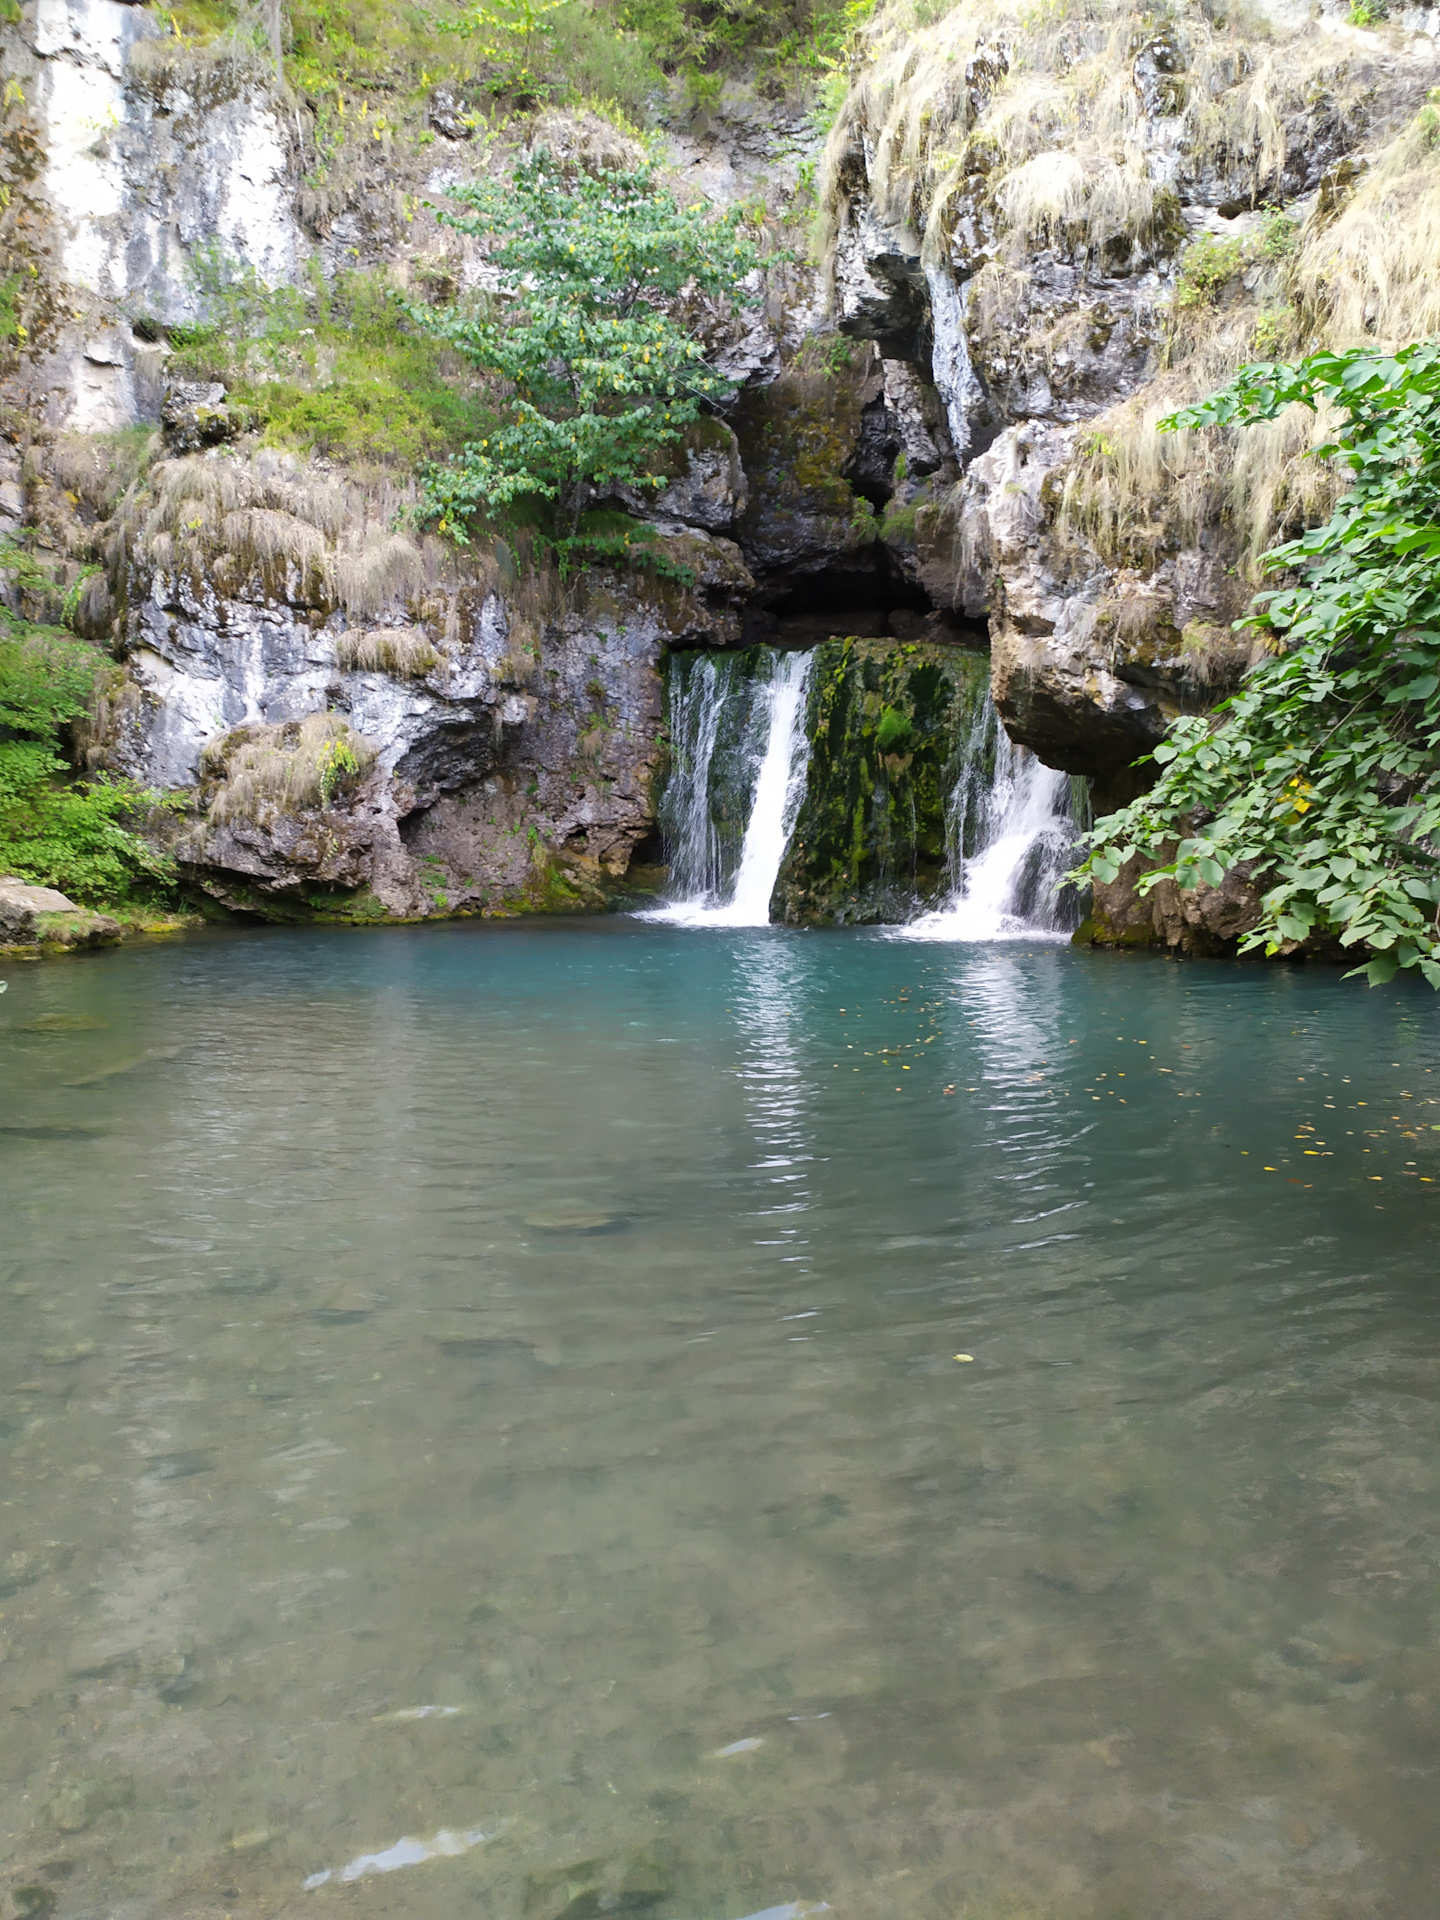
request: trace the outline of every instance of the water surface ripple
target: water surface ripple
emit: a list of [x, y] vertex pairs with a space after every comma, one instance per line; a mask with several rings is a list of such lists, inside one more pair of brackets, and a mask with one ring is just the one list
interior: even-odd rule
[[8, 973], [0, 1040], [0, 1885], [39, 1920], [252, 1920], [349, 1909], [424, 1920], [836, 1914], [861, 1919], [1413, 1920], [1437, 1907], [1440, 1055], [1431, 997], [1403, 986], [1371, 994], [1324, 972], [1169, 963], [1043, 947], [907, 945], [876, 934], [682, 930], [624, 922], [229, 934]]

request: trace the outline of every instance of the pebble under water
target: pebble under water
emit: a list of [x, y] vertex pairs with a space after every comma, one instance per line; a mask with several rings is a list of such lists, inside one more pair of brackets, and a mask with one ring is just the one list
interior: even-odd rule
[[1435, 1911], [1440, 1521], [1440, 1033], [1427, 989], [1368, 990], [1329, 971], [899, 941], [871, 932], [706, 931], [615, 921], [354, 931], [253, 930], [8, 971], [0, 1047], [0, 1877], [23, 1917], [213, 1920], [355, 1912], [417, 1920], [797, 1919], [825, 1905], [838, 1920], [1349, 1920]]

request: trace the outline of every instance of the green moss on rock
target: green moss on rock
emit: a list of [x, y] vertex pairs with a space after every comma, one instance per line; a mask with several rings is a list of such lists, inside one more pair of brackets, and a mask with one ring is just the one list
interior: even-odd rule
[[899, 919], [944, 891], [948, 877], [947, 810], [988, 689], [988, 662], [980, 655], [933, 643], [851, 638], [824, 643], [817, 651], [811, 674], [807, 727], [812, 742], [805, 796], [777, 882], [772, 912], [788, 923], [866, 923]]
[[746, 391], [733, 417], [749, 483], [748, 505], [739, 522], [739, 538], [748, 558], [764, 567], [779, 567], [869, 548], [879, 531], [872, 509], [852, 489], [844, 473], [859, 443], [864, 382], [864, 365], [816, 371], [789, 371], [765, 386]]

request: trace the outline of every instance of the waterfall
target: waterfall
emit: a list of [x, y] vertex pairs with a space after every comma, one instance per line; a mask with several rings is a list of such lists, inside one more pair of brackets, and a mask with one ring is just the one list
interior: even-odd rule
[[[669, 720], [674, 767], [661, 810], [671, 867], [672, 903], [645, 916], [687, 926], [767, 926], [770, 900], [804, 792], [808, 752], [804, 720], [812, 654], [761, 649], [759, 657], [773, 668], [764, 683], [742, 676], [733, 657], [724, 663], [707, 656], [672, 674]], [[725, 783], [734, 773], [726, 747], [727, 721], [739, 721], [736, 755], [745, 790], [746, 822], [732, 879], [725, 876]]]
[[1032, 753], [1010, 742], [988, 697], [963, 752], [963, 765], [950, 804], [948, 827], [955, 888], [945, 905], [894, 931], [902, 937], [932, 940], [985, 941], [1016, 938], [1064, 939], [1074, 926], [1073, 901], [1062, 880], [1074, 859], [1075, 827], [1070, 813], [1068, 776], [1044, 766]]
[[710, 786], [722, 715], [730, 688], [730, 675], [722, 672], [714, 655], [693, 655], [682, 664], [672, 662], [668, 719], [672, 766], [660, 809], [660, 824], [667, 852], [672, 890], [682, 899], [707, 899], [718, 890], [722, 882], [723, 847], [711, 805]]

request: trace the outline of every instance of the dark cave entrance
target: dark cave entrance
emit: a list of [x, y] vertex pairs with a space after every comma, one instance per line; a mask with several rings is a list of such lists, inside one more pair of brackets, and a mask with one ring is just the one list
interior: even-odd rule
[[982, 651], [988, 649], [988, 625], [936, 607], [924, 588], [908, 577], [879, 543], [851, 560], [843, 554], [822, 567], [781, 571], [763, 580], [742, 617], [741, 646], [767, 645], [788, 648], [809, 648], [833, 637], [893, 638], [899, 641], [932, 640]]

